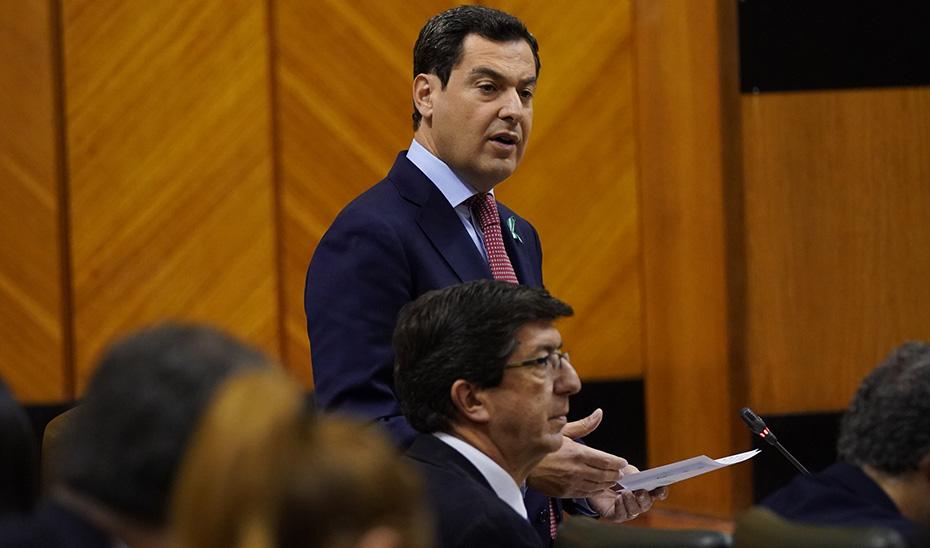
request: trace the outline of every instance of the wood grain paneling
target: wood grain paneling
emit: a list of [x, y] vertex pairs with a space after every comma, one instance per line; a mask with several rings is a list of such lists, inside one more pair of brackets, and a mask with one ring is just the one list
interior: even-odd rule
[[[590, 2], [570, 7], [515, 1], [483, 2], [521, 16], [540, 41], [543, 70], [536, 101], [534, 129], [526, 159], [513, 178], [499, 187], [500, 198], [535, 223], [543, 238], [547, 284], [554, 293], [575, 306], [577, 318], [563, 322], [563, 333], [584, 378], [613, 378], [637, 376], [641, 372], [638, 249], [629, 31], [629, 3]], [[406, 148], [412, 138], [411, 119], [412, 47], [420, 28], [430, 16], [456, 4], [438, 1], [393, 3], [302, 2], [287, 0], [276, 3], [276, 33], [278, 44], [278, 118], [283, 204], [287, 361], [306, 365], [308, 353], [302, 295], [307, 264], [315, 245], [340, 209], [351, 199], [383, 177], [398, 151]], [[570, 216], [574, 209], [584, 214]]]
[[930, 223], [930, 89], [917, 88], [745, 96], [742, 100], [748, 303], [746, 348], [752, 383], [751, 400], [758, 412], [781, 413], [841, 409], [846, 406], [860, 380], [893, 347], [908, 339], [930, 339]]
[[48, 1], [1, 0], [0, 5], [0, 50], [3, 60], [0, 68], [0, 236], [0, 374], [20, 399], [33, 403], [59, 400], [70, 397], [64, 331], [61, 231], [61, 199], [59, 180], [57, 89], [52, 4]]
[[136, 327], [169, 318], [203, 321], [221, 326], [277, 355], [279, 343], [274, 233], [267, 14], [265, 3], [248, 0], [222, 0], [146, 2], [63, 0], [63, 12], [67, 135], [71, 201], [75, 350], [80, 385], [86, 380], [95, 357], [108, 341]]
[[581, 2], [569, 5], [547, 4], [525, 0], [501, 0], [484, 3], [519, 16], [539, 41], [542, 69], [534, 104], [534, 124], [525, 159], [512, 178], [497, 187], [498, 196], [537, 226], [543, 245], [546, 288], [575, 308], [575, 316], [560, 323], [562, 336], [582, 379], [638, 378], [642, 373], [642, 329], [640, 252], [634, 119], [631, 13], [631, 2], [609, 0]]
[[[636, 70], [644, 281], [645, 379], [647, 410], [647, 432], [650, 466], [702, 454], [717, 458], [748, 446], [749, 441], [736, 416], [743, 389], [731, 347], [732, 340], [730, 306], [732, 286], [728, 285], [727, 206], [728, 141], [725, 132], [737, 130], [728, 125], [729, 104], [736, 105], [735, 68], [735, 15], [727, 2], [712, 0], [689, 2], [644, 0], [635, 2]], [[727, 517], [750, 502], [749, 468], [742, 465], [675, 485], [664, 507]]]
[[399, 151], [407, 148], [412, 138], [412, 49], [420, 28], [434, 14], [456, 3], [436, 0], [398, 2], [325, 0], [316, 2], [280, 0], [275, 4], [278, 151], [281, 177], [286, 359], [293, 369], [303, 371], [305, 381], [310, 384], [309, 354], [303, 298], [306, 269], [316, 245], [339, 211], [357, 195], [384, 177]]

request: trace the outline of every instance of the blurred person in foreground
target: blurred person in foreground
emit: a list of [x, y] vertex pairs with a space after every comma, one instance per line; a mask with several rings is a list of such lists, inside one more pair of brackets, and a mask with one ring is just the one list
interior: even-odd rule
[[838, 447], [839, 461], [814, 475], [798, 475], [792, 482], [763, 500], [762, 504], [787, 519], [814, 524], [880, 526], [896, 530], [913, 546], [930, 546], [930, 409], [930, 345], [923, 342], [909, 342], [897, 348], [862, 381], [849, 407], [842, 417]]
[[138, 332], [123, 339], [106, 350], [89, 384], [84, 397], [60, 436], [50, 493], [30, 519], [0, 525], [0, 547], [121, 547], [140, 548], [173, 546], [167, 523], [169, 495], [182, 454], [197, 420], [215, 388], [234, 371], [267, 364], [261, 353], [214, 329], [199, 326], [167, 324]]
[[[424, 475], [438, 525], [438, 547], [540, 547], [546, 542], [532, 528], [522, 494], [530, 471], [547, 455], [562, 447], [570, 396], [579, 392], [582, 385], [564, 349], [555, 320], [572, 315], [572, 308], [543, 289], [497, 281], [479, 280], [426, 293], [401, 310], [393, 340], [396, 359], [395, 382], [401, 407], [408, 422], [420, 432], [406, 453]], [[605, 488], [587, 498], [603, 518], [617, 522], [648, 510], [654, 498], [666, 498], [665, 488], [651, 492], [618, 492]], [[637, 471], [629, 465], [620, 473]]]
[[38, 496], [38, 485], [39, 469], [37, 443], [33, 429], [26, 412], [3, 381], [0, 379], [0, 518], [31, 513]]
[[279, 371], [253, 371], [232, 378], [221, 388], [199, 426], [180, 471], [174, 506], [174, 525], [180, 548], [426, 548], [429, 535], [418, 479], [391, 444], [372, 428], [334, 418], [312, 419], [299, 386]]

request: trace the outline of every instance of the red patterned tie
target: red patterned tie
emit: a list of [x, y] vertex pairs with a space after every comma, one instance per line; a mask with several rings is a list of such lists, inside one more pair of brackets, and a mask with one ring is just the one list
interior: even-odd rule
[[483, 239], [493, 279], [517, 284], [518, 280], [505, 248], [502, 236], [499, 214], [494, 197], [489, 193], [475, 195], [469, 198], [469, 205], [478, 222], [483, 234]]
[[549, 530], [551, 539], [555, 539], [557, 535], [557, 519], [555, 509], [555, 505], [553, 499], [549, 497], [548, 501], [549, 507]]

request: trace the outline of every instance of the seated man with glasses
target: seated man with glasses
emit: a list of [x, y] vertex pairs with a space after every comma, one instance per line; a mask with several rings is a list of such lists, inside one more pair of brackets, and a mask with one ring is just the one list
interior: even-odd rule
[[[553, 323], [572, 314], [572, 308], [542, 289], [496, 281], [481, 280], [426, 293], [401, 309], [393, 339], [395, 354], [395, 387], [405, 418], [420, 433], [406, 452], [422, 472], [437, 521], [437, 547], [539, 547], [542, 542], [529, 522], [522, 494], [528, 473], [547, 454], [560, 449], [570, 398], [582, 385], [562, 345], [561, 335]], [[665, 493], [618, 493], [607, 489], [589, 499], [595, 510], [608, 517], [636, 515], [650, 507], [654, 496], [664, 498]]]

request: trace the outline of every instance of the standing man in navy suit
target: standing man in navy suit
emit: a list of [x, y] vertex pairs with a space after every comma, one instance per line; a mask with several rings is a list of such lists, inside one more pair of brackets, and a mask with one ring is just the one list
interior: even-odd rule
[[[415, 134], [409, 150], [400, 153], [386, 178], [354, 200], [340, 213], [317, 247], [308, 271], [305, 299], [317, 402], [327, 410], [345, 412], [381, 423], [406, 448], [416, 434], [402, 416], [393, 387], [391, 337], [400, 308], [427, 291], [471, 280], [493, 277], [485, 233], [475, 217], [469, 198], [493, 196], [493, 189], [513, 173], [523, 156], [532, 129], [533, 100], [540, 68], [537, 42], [520, 20], [503, 12], [479, 6], [461, 6], [436, 15], [422, 29], [414, 47], [413, 114]], [[562, 447], [542, 460], [529, 475], [528, 485], [550, 496], [583, 498], [602, 493], [620, 477], [627, 461], [573, 441], [595, 429], [602, 417], [599, 410], [583, 420], [566, 425]], [[501, 234], [512, 281], [531, 286], [542, 286], [541, 246], [534, 227], [502, 204], [495, 204], [500, 218], [495, 224]], [[651, 493], [617, 495], [613, 504], [593, 504], [597, 513], [619, 522], [629, 519], [652, 506]], [[554, 506], [531, 490], [526, 499], [531, 519], [541, 536], [549, 538]], [[501, 258], [492, 244], [492, 264]]]

